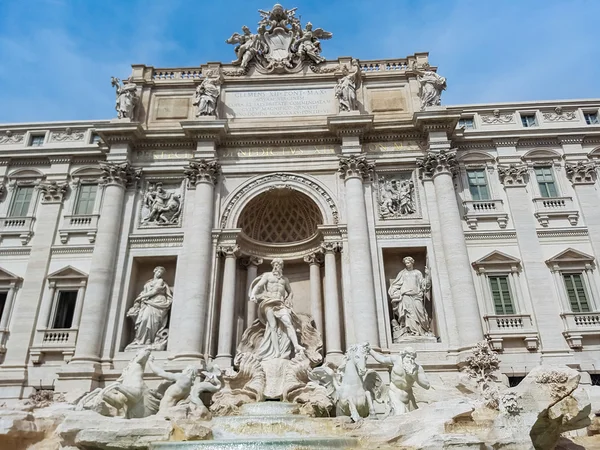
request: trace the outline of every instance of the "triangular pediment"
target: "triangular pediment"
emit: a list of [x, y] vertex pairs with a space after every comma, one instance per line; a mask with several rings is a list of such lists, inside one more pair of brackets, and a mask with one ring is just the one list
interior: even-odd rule
[[514, 257], [499, 251], [494, 251], [472, 263], [473, 266], [498, 265], [516, 265], [520, 264], [520, 260]]
[[54, 272], [46, 277], [50, 280], [65, 279], [87, 279], [88, 275], [85, 273], [71, 266], [67, 266]]
[[594, 257], [592, 256], [572, 248], [569, 248], [547, 260], [546, 263], [551, 265], [555, 264], [578, 263], [585, 263], [590, 264], [594, 262]]
[[4, 269], [0, 268], [0, 281], [15, 281], [22, 280], [22, 278]]

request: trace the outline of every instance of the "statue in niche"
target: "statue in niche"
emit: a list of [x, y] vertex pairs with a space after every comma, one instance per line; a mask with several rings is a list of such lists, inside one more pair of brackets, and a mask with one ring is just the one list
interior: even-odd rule
[[151, 224], [156, 225], [172, 225], [178, 223], [181, 213], [182, 206], [181, 195], [177, 193], [166, 192], [161, 183], [157, 183], [154, 185], [150, 185], [144, 195], [144, 205], [149, 211], [148, 215], [142, 219], [142, 224], [147, 225]]
[[352, 70], [348, 69], [345, 65], [343, 70], [344, 76], [340, 79], [338, 81], [334, 91], [337, 99], [338, 97], [340, 112], [347, 111], [345, 112], [354, 111], [358, 109], [356, 90], [360, 74], [360, 70], [357, 59], [352, 59]]
[[165, 350], [168, 336], [168, 317], [173, 298], [171, 290], [163, 278], [166, 271], [164, 267], [159, 266], [154, 269], [154, 277], [145, 284], [143, 290], [136, 298], [133, 305], [127, 312], [127, 317], [131, 318], [134, 322], [135, 335], [133, 341], [127, 346], [125, 350], [138, 348], [141, 346], [148, 346], [154, 350]]
[[408, 256], [403, 259], [406, 268], [399, 272], [389, 288], [388, 292], [391, 300], [394, 317], [392, 321], [393, 335], [393, 341], [398, 342], [407, 337], [416, 336], [433, 336], [430, 327], [430, 319], [425, 305], [425, 301], [430, 302], [431, 279], [428, 268], [425, 268], [425, 277], [419, 270], [414, 268], [414, 259]]
[[391, 366], [390, 373], [390, 384], [387, 392], [389, 411], [390, 415], [395, 416], [400, 415], [418, 408], [413, 391], [413, 387], [415, 383], [425, 389], [430, 389], [430, 384], [421, 365], [416, 362], [416, 351], [410, 347], [405, 347], [397, 356], [385, 355], [377, 352], [371, 348], [370, 351], [371, 356], [378, 362], [387, 366]]
[[196, 117], [205, 116], [216, 116], [217, 101], [220, 95], [220, 79], [217, 77], [209, 77], [207, 76], [197, 88], [195, 94], [193, 105], [197, 106]]
[[293, 355], [305, 352], [307, 357], [313, 362], [319, 362], [322, 358], [320, 352], [321, 340], [317, 331], [311, 324], [310, 318], [294, 313], [292, 303], [293, 295], [289, 281], [283, 274], [284, 263], [282, 259], [276, 258], [271, 263], [273, 270], [258, 277], [250, 284], [249, 300], [258, 304], [258, 317], [252, 325], [244, 331], [237, 353], [252, 353], [258, 360], [263, 361], [274, 359], [291, 359]]
[[121, 119], [127, 118], [132, 119], [134, 118], [134, 111], [139, 99], [137, 95], [137, 85], [129, 79], [122, 81], [119, 78], [111, 77], [111, 86], [115, 87], [116, 91], [116, 104], [115, 108], [118, 114], [118, 118]]
[[441, 92], [447, 88], [446, 78], [430, 70], [417, 70], [417, 78], [420, 84], [421, 109], [424, 110], [428, 107], [433, 106], [441, 106]]
[[408, 179], [407, 180], [387, 179], [384, 177], [380, 177], [379, 190], [379, 201], [380, 217], [383, 219], [398, 218], [409, 215], [416, 213], [414, 193], [414, 184], [412, 180]]

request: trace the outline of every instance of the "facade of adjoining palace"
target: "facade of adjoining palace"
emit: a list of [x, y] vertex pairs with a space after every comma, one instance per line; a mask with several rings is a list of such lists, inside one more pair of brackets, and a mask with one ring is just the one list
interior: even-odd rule
[[365, 341], [387, 353], [413, 346], [425, 371], [450, 374], [458, 371], [469, 347], [486, 338], [501, 356], [501, 371], [509, 377], [523, 376], [541, 362], [565, 364], [596, 377], [600, 374], [600, 199], [596, 166], [600, 153], [599, 100], [454, 106], [438, 106], [445, 83], [423, 53], [395, 60], [358, 61], [347, 58], [323, 61], [316, 37], [295, 46], [295, 60], [267, 59], [268, 51], [243, 46], [258, 36], [248, 31], [229, 40], [240, 45], [236, 64], [209, 63], [200, 67], [160, 69], [137, 64], [126, 82], [116, 80], [118, 119], [95, 122], [27, 123], [0, 125], [0, 398], [21, 398], [40, 388], [61, 391], [101, 386], [116, 379], [135, 350], [150, 344], [155, 358], [168, 367], [180, 367], [185, 361], [211, 355], [222, 368], [233, 364], [243, 332], [258, 316], [256, 304], [248, 300], [253, 279], [270, 270], [272, 261], [282, 258], [297, 315], [310, 314], [323, 338], [324, 360], [338, 360], [349, 345]]

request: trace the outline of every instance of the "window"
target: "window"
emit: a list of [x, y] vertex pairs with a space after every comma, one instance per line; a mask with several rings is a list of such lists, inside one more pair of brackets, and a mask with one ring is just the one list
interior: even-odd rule
[[599, 124], [598, 114], [595, 112], [584, 112], [584, 116], [585, 120], [588, 125]]
[[97, 189], [97, 184], [82, 184], [79, 188], [76, 204], [75, 211], [74, 213], [77, 215], [84, 215], [93, 213]]
[[591, 381], [591, 385], [594, 386], [600, 386], [600, 374], [590, 374]]
[[58, 300], [52, 328], [57, 329], [66, 329], [71, 328], [76, 304], [78, 291], [76, 290], [69, 291], [65, 290], [58, 291]]
[[0, 321], [1, 321], [5, 307], [8, 294], [8, 292], [7, 291], [4, 291], [0, 292]]
[[468, 170], [467, 174], [469, 189], [473, 200], [489, 200], [490, 198], [487, 182], [484, 169], [478, 169], [476, 170]]
[[512, 314], [515, 313], [509, 287], [508, 276], [490, 276], [489, 279], [494, 305], [496, 315]]
[[41, 146], [44, 144], [45, 136], [45, 134], [38, 134], [36, 135], [32, 135], [30, 141], [30, 146], [34, 147]]
[[546, 198], [551, 197], [557, 197], [557, 192], [552, 170], [552, 168], [548, 166], [543, 167], [537, 167], [533, 170], [535, 170], [536, 179], [538, 183], [540, 191], [541, 196]]
[[519, 385], [521, 381], [523, 381], [525, 377], [526, 376], [508, 376], [509, 387], [515, 387]]
[[572, 312], [578, 313], [589, 312], [590, 310], [587, 295], [584, 286], [581, 273], [573, 273], [569, 274], [563, 274], [568, 298]]
[[535, 114], [521, 114], [521, 119], [523, 127], [533, 127], [537, 126], [537, 123]]
[[15, 191], [12, 204], [9, 213], [9, 217], [23, 217], [27, 215], [33, 194], [33, 186], [18, 186]]
[[474, 123], [474, 119], [471, 117], [467, 118], [460, 118], [458, 124], [459, 128], [469, 129], [473, 129], [475, 128]]
[[94, 133], [92, 135], [92, 144], [97, 144], [101, 142], [101, 138], [98, 134]]

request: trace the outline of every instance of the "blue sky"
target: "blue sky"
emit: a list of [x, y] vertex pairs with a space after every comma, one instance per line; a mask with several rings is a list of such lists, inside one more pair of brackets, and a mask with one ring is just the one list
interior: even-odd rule
[[[283, 7], [297, 7], [303, 23], [307, 21], [334, 33], [333, 39], [323, 42], [323, 55], [329, 59], [350, 55], [363, 60], [403, 57], [414, 52], [429, 51], [430, 61], [448, 81], [448, 88], [442, 98], [443, 105], [457, 104], [600, 97], [600, 49], [597, 23], [600, 16], [600, 1], [508, 0], [421, 1], [411, 0], [368, 1], [350, 0], [292, 0]], [[0, 0], [0, 123], [65, 120], [109, 119], [114, 117], [114, 92], [110, 85], [110, 76], [128, 77], [131, 64], [140, 63], [157, 67], [192, 67], [208, 61], [231, 61], [234, 55], [232, 46], [225, 44], [224, 40], [245, 24], [254, 29], [259, 18], [257, 9], [271, 9], [273, 0], [29, 0]]]

